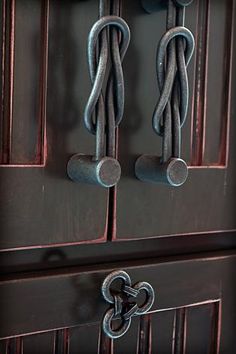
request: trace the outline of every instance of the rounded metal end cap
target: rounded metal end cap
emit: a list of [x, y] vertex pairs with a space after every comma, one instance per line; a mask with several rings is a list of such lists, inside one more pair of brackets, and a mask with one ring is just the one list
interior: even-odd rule
[[171, 186], [177, 187], [183, 185], [185, 182], [188, 176], [188, 167], [185, 161], [179, 158], [172, 158], [165, 164], [167, 164], [166, 171], [166, 175], [168, 182]]
[[119, 163], [116, 159], [109, 157], [104, 157], [97, 163], [96, 168], [96, 173], [98, 182], [101, 186], [106, 187], [111, 187], [115, 186], [118, 182], [120, 178], [121, 174], [121, 168]]
[[189, 5], [194, 1], [192, 0], [174, 0], [174, 1], [177, 6], [184, 7]]
[[117, 184], [120, 178], [121, 174], [121, 170], [119, 162], [115, 159], [110, 157], [104, 157], [98, 160], [97, 161], [92, 155], [77, 154], [72, 156], [68, 162], [67, 167], [67, 173], [71, 180], [75, 182], [81, 183], [85, 183], [97, 185], [107, 188], [111, 187]]

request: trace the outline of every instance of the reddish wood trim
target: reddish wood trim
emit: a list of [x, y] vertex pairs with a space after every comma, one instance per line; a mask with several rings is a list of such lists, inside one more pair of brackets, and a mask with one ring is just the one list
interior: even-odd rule
[[27, 246], [17, 247], [8, 248], [0, 249], [0, 254], [1, 252], [16, 251], [30, 250], [37, 249], [49, 249], [61, 247], [66, 247], [82, 245], [90, 245], [103, 243], [107, 242], [106, 230], [106, 226], [105, 225], [105, 230], [103, 235], [102, 236], [98, 236], [98, 238], [91, 240], [86, 240], [74, 241], [65, 243], [65, 242], [60, 243], [56, 243], [40, 245]]
[[6, 340], [6, 354], [23, 354], [23, 337], [19, 336], [21, 337], [17, 337], [11, 338]]
[[12, 137], [13, 112], [13, 104], [14, 84], [14, 62], [15, 42], [15, 0], [11, 0], [11, 7], [10, 12], [11, 10], [10, 31], [10, 50], [9, 71], [9, 140], [8, 142], [9, 146], [8, 148], [9, 150], [8, 155], [9, 153], [8, 161], [11, 162]]
[[224, 81], [223, 98], [222, 113], [221, 111], [222, 119], [222, 124], [221, 133], [222, 131], [221, 140], [221, 144], [219, 154], [219, 164], [222, 165], [228, 166], [229, 148], [229, 140], [230, 124], [231, 110], [232, 88], [232, 78], [233, 62], [234, 40], [235, 11], [235, 0], [230, 0], [230, 6], [227, 6], [227, 15], [225, 41], [225, 47], [224, 70]]
[[70, 333], [68, 328], [63, 329], [57, 330], [54, 333], [54, 339], [53, 350], [53, 354], [69, 354], [70, 350], [69, 351], [70, 345]]
[[221, 132], [219, 152], [219, 157], [217, 162], [206, 165], [204, 161], [204, 157], [206, 142], [206, 118], [207, 97], [208, 75], [208, 59], [209, 37], [210, 13], [211, 0], [202, 1], [198, 0], [197, 13], [196, 38], [196, 57], [194, 69], [193, 92], [192, 99], [191, 122], [191, 163], [190, 168], [227, 168], [228, 164], [229, 146], [229, 136], [231, 109], [231, 94], [232, 78], [233, 56], [234, 33], [235, 9], [235, 0], [231, 0], [227, 6], [227, 14], [224, 57], [224, 62], [223, 101], [221, 115]]
[[173, 328], [173, 335], [172, 350], [172, 354], [185, 354], [186, 352], [186, 339], [187, 319], [187, 314], [186, 307], [181, 307], [183, 308], [176, 309], [175, 314]]
[[[1, 95], [0, 118], [2, 135], [1, 138], [3, 137], [4, 125], [4, 98], [5, 74], [5, 55], [6, 47], [5, 49], [6, 39], [6, 0], [2, 0], [2, 24], [1, 28], [2, 36], [1, 50], [2, 54], [1, 61]], [[1, 144], [1, 161], [3, 161], [4, 157], [4, 139], [2, 139]]]
[[211, 327], [212, 325], [211, 332], [210, 345], [209, 350], [209, 354], [219, 354], [220, 348], [221, 327], [222, 304], [222, 302], [220, 301], [214, 303], [211, 310], [212, 311], [211, 316], [211, 323], [212, 321]]
[[14, 61], [15, 39], [15, 0], [8, 1], [4, 0], [3, 3], [3, 24], [2, 28], [3, 32], [2, 49], [2, 87], [1, 91], [2, 95], [1, 99], [2, 103], [1, 117], [2, 131], [2, 155], [1, 159], [2, 163], [10, 163], [11, 150], [12, 142], [12, 132], [13, 110], [14, 77]]
[[98, 345], [98, 349], [97, 353], [100, 354], [113, 354], [114, 352], [113, 340], [106, 336], [101, 327], [99, 334]]
[[1, 167], [44, 167], [46, 162], [47, 155], [46, 132], [46, 107], [47, 85], [48, 57], [49, 5], [49, 0], [43, 0], [41, 6], [41, 15], [40, 58], [39, 95], [38, 120], [38, 133], [36, 147], [35, 161], [31, 164], [27, 163], [23, 164], [12, 163], [11, 158], [12, 140], [13, 118], [14, 83], [14, 66], [15, 44], [15, 0], [11, 0], [9, 1], [3, 0], [2, 7], [3, 7], [2, 30], [2, 61], [1, 74], [2, 78], [1, 97], [1, 110], [0, 115], [2, 127], [2, 138]]
[[151, 318], [151, 314], [146, 314], [148, 315], [145, 315], [140, 318], [138, 334], [137, 349], [137, 354], [151, 354], [152, 350], [152, 329]]
[[[152, 236], [148, 236], [148, 241], [149, 240], [157, 238], [161, 239], [168, 238], [178, 237], [189, 236], [194, 236], [199, 237], [197, 236], [206, 235], [208, 238], [210, 234], [211, 235], [223, 233], [227, 234], [229, 233], [236, 232], [236, 229], [233, 229], [229, 230], [207, 230], [199, 232], [180, 233], [176, 234], [172, 233], [173, 234], [164, 234], [156, 236], [157, 235]], [[124, 238], [125, 237], [114, 238], [114, 241], [117, 242], [128, 242], [132, 240], [133, 241], [144, 240], [147, 238], [146, 236], [140, 237], [136, 238], [138, 237], [132, 236], [134, 237]], [[1, 249], [0, 251], [1, 253]]]
[[198, 0], [197, 13], [196, 35], [195, 39], [196, 43], [196, 56], [194, 74], [192, 101], [191, 124], [191, 165], [195, 166], [202, 165], [205, 145], [206, 106], [207, 94], [207, 77], [208, 53], [210, 8], [210, 0], [206, 0], [204, 1]]
[[46, 110], [47, 88], [47, 83], [48, 61], [48, 47], [49, 25], [49, 0], [43, 0], [41, 7], [41, 51], [40, 71], [39, 88], [39, 107], [38, 128], [37, 147], [36, 158], [35, 163], [41, 165], [45, 165], [46, 161], [47, 154], [46, 131]]

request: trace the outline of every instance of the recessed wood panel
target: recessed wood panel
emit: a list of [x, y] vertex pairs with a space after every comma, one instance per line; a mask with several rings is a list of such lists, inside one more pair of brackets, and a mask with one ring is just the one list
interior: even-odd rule
[[[29, 275], [23, 278], [1, 280], [0, 285], [1, 294], [0, 301], [1, 319], [0, 338], [63, 328], [100, 322], [107, 307], [107, 303], [103, 299], [101, 293], [101, 285], [107, 274], [116, 268], [126, 270], [126, 265], [121, 263], [113, 268], [93, 266], [88, 273], [86, 267], [81, 268], [77, 271], [58, 273], [56, 274], [47, 273]], [[218, 261], [214, 259], [205, 260], [201, 259], [191, 260], [170, 261], [158, 264], [151, 262], [148, 266], [147, 261], [142, 263], [136, 262], [131, 263], [127, 270], [132, 279], [133, 283], [142, 280], [149, 282], [154, 288], [156, 296], [152, 311], [183, 307], [188, 305], [220, 298], [220, 278], [227, 268], [227, 260]], [[17, 299], [22, 299], [19, 307]]]
[[2, 1], [2, 6], [1, 21], [2, 25], [1, 38], [2, 56], [1, 75], [2, 79], [1, 86], [2, 97], [1, 108], [1, 165], [43, 165], [46, 157], [46, 133], [45, 129], [46, 111], [47, 66], [48, 40], [48, 26], [49, 4], [48, 0], [27, 1], [27, 0]]
[[[2, 96], [1, 115], [1, 127], [0, 190], [1, 198], [0, 221], [1, 228], [0, 250], [22, 249], [89, 242], [102, 242], [106, 241], [108, 191], [100, 187], [73, 183], [67, 175], [66, 169], [69, 158], [74, 154], [80, 152], [89, 154], [93, 153], [95, 138], [87, 132], [83, 122], [83, 112], [91, 87], [87, 64], [86, 48], [88, 32], [98, 16], [98, 5], [92, 1], [87, 2], [36, 0], [12, 0], [1, 2], [1, 39]], [[83, 15], [90, 12], [90, 16]]]
[[[235, 319], [235, 290], [231, 283], [235, 276], [235, 257], [232, 253], [210, 254], [207, 258], [199, 256], [191, 259], [187, 257], [174, 260], [132, 262], [107, 266], [82, 267], [68, 271], [36, 273], [31, 275], [3, 277], [0, 282], [0, 304], [1, 318], [0, 327], [1, 349], [9, 345], [13, 348], [25, 348], [27, 354], [38, 343], [38, 348], [49, 348], [47, 353], [72, 353], [97, 352], [101, 354], [121, 353], [130, 349], [135, 353], [170, 353], [196, 354], [192, 349], [201, 350], [198, 354], [218, 353], [219, 348], [230, 354], [229, 348], [235, 348], [235, 336], [233, 323]], [[101, 285], [105, 277], [115, 269], [123, 269], [127, 271], [133, 282], [142, 280], [147, 281], [152, 285], [155, 293], [155, 301], [150, 312], [142, 317], [132, 318], [132, 326], [125, 336], [117, 340], [112, 341], [103, 334], [101, 326], [103, 315], [109, 306], [101, 296]]]
[[[151, 313], [141, 317], [133, 318], [131, 326], [127, 334], [116, 340], [112, 340], [106, 337], [99, 324], [87, 325], [72, 328], [68, 328], [37, 334], [16, 337], [0, 341], [0, 349], [2, 353], [27, 354], [33, 353], [46, 354], [116, 354], [120, 353], [135, 354], [208, 354], [210, 353], [215, 354], [219, 353], [220, 335], [220, 328], [218, 324], [221, 319], [215, 311], [221, 306], [219, 301], [210, 301], [207, 303], [193, 305], [176, 309], [172, 309]], [[183, 317], [183, 323], [180, 323]]]
[[192, 307], [188, 308], [187, 313], [187, 324], [186, 347], [186, 354], [190, 354], [194, 351], [197, 353], [213, 353], [219, 353], [220, 326], [221, 320], [221, 302], [213, 302], [200, 306]]
[[[35, 354], [56, 354], [54, 350], [55, 346], [55, 333], [51, 332], [45, 332], [47, 333], [42, 333], [24, 337], [20, 337], [23, 344], [23, 349], [21, 353], [19, 354], [32, 354], [32, 352]], [[60, 353], [59, 350], [58, 353]]]

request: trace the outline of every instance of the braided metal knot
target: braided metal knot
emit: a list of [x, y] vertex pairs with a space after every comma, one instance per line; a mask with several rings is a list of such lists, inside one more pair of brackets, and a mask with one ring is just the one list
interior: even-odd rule
[[152, 120], [152, 127], [157, 134], [162, 137], [162, 152], [160, 157], [155, 155], [142, 155], [137, 158], [135, 165], [135, 173], [137, 178], [144, 182], [160, 183], [174, 187], [182, 186], [185, 182], [188, 176], [188, 167], [185, 161], [181, 157], [181, 129], [187, 117], [189, 94], [187, 67], [193, 54], [195, 43], [191, 31], [184, 26], [185, 18], [185, 7], [192, 3], [192, 0], [170, 0], [162, 1], [142, 0], [143, 7], [149, 13], [153, 11], [157, 11], [161, 4], [167, 4], [167, 30], [160, 40], [157, 48], [156, 65], [157, 78], [160, 94], [158, 101], [154, 109]]
[[154, 110], [152, 121], [153, 129], [158, 135], [163, 137], [162, 152], [162, 158], [163, 162], [167, 161], [170, 157], [179, 158], [181, 153], [181, 134], [180, 130], [185, 122], [187, 116], [189, 96], [189, 92], [187, 68], [193, 54], [195, 43], [194, 38], [190, 30], [184, 26], [185, 18], [185, 8], [191, 1], [179, 1], [168, 0], [167, 31], [163, 36], [160, 41], [157, 49], [156, 62], [157, 79], [160, 92], [160, 96]]
[[[163, 122], [161, 122], [164, 111], [169, 114], [177, 115], [180, 123], [180, 127], [182, 127], [186, 119], [187, 113], [189, 94], [188, 84], [187, 67], [191, 59], [194, 49], [194, 38], [190, 30], [182, 26], [177, 26], [167, 31], [163, 36], [159, 44], [157, 52], [156, 65], [158, 84], [160, 92], [160, 97], [154, 111], [153, 118], [153, 127], [157, 134], [163, 136]], [[171, 42], [176, 37], [178, 41], [176, 44]], [[186, 42], [186, 48], [184, 48], [183, 38]], [[174, 106], [171, 111], [171, 104]], [[179, 49], [175, 53], [175, 48]], [[167, 63], [165, 68], [165, 59]], [[169, 44], [172, 46], [168, 48]]]
[[[103, 330], [106, 335], [113, 339], [118, 338], [124, 335], [128, 330], [131, 324], [131, 319], [133, 316], [142, 315], [148, 312], [152, 306], [155, 298], [154, 291], [152, 287], [149, 283], [145, 282], [138, 282], [131, 286], [131, 280], [129, 276], [126, 272], [122, 271], [115, 271], [108, 275], [104, 280], [101, 288], [102, 294], [105, 300], [113, 306], [105, 312], [103, 319]], [[141, 306], [134, 301], [130, 302], [130, 298], [136, 299], [143, 290], [146, 294], [146, 298], [144, 302]], [[111, 290], [111, 284], [116, 280], [122, 280], [122, 284], [121, 289], [118, 293]], [[112, 321], [116, 319], [122, 320], [120, 326], [116, 329], [112, 329]]]
[[130, 37], [130, 33], [129, 28], [125, 21], [120, 17], [121, 9], [121, 0], [99, 0], [99, 14], [100, 18], [93, 26], [89, 34], [88, 41], [88, 61], [90, 78], [92, 83], [92, 88], [84, 112], [84, 119], [85, 125], [89, 132], [96, 136], [96, 142], [95, 153], [90, 155], [79, 153], [72, 156], [68, 162], [67, 169], [68, 175], [73, 181], [92, 184], [108, 188], [115, 186], [119, 181], [121, 173], [121, 168], [116, 156], [116, 128], [122, 119], [124, 110], [124, 83], [122, 67], [122, 61], [129, 45]]
[[[115, 119], [116, 126], [120, 123], [123, 114], [124, 100], [124, 87], [121, 63], [124, 57], [128, 47], [130, 39], [130, 31], [126, 22], [121, 18], [117, 16], [104, 16], [94, 24], [90, 32], [88, 40], [88, 60], [90, 76], [93, 86], [85, 109], [84, 116], [85, 124], [87, 128], [91, 133], [96, 134], [96, 122], [93, 122], [92, 116], [98, 102], [103, 110], [103, 103], [101, 99], [102, 95], [102, 90], [105, 78], [107, 67], [109, 49], [108, 51], [107, 39], [103, 39], [97, 61], [96, 50], [100, 35], [101, 35], [106, 27], [115, 26], [121, 31], [122, 35], [120, 45], [116, 46], [113, 45], [113, 56], [112, 67], [109, 74], [116, 77], [112, 79], [116, 85], [116, 93], [122, 102], [122, 108], [117, 103], [117, 107], [122, 111], [118, 113]], [[104, 109], [101, 113], [105, 114]]]

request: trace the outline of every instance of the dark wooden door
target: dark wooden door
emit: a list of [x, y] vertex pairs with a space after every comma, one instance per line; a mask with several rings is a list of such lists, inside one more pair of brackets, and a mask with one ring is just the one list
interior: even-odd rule
[[[234, 279], [235, 275], [236, 222], [235, 215], [236, 169], [235, 116], [236, 112], [235, 47], [235, 0], [195, 0], [186, 10], [186, 25], [194, 34], [196, 45], [194, 56], [188, 69], [190, 93], [190, 100], [187, 121], [183, 128], [182, 154], [189, 167], [189, 178], [182, 187], [175, 188], [141, 182], [134, 176], [135, 160], [142, 154], [160, 155], [161, 140], [153, 131], [151, 124], [152, 113], [159, 95], [155, 69], [156, 46], [165, 31], [166, 9], [150, 14], [144, 12], [140, 1], [123, 1], [122, 15], [130, 27], [131, 41], [123, 66], [125, 85], [125, 113], [117, 135], [117, 154], [123, 171], [117, 187], [110, 189], [72, 182], [67, 176], [66, 165], [71, 155], [80, 152], [92, 155], [96, 139], [86, 131], [83, 121], [83, 111], [91, 88], [87, 64], [86, 46], [89, 30], [98, 18], [98, 0], [1, 0], [0, 5], [1, 28], [0, 33], [1, 96], [0, 117], [0, 199], [0, 354], [32, 353], [49, 354], [95, 353], [202, 354], [232, 354], [236, 352], [235, 328], [236, 313]], [[126, 270], [134, 281], [147, 281], [153, 286], [156, 296], [154, 305], [146, 315], [133, 318], [130, 330], [124, 337], [113, 341], [107, 338], [102, 330], [101, 321], [107, 306], [101, 295], [101, 285], [107, 274], [118, 269]]]
[[84, 103], [88, 94], [89, 86], [86, 67], [86, 53], [83, 49], [86, 34], [96, 18], [96, 3], [92, 2], [85, 9], [95, 16], [84, 17], [84, 3], [67, 2], [31, 1], [13, 1], [1, 1], [1, 32], [2, 44], [1, 58], [2, 76], [1, 133], [1, 163], [0, 170], [2, 205], [0, 214], [1, 222], [1, 236], [0, 246], [1, 250], [43, 247], [92, 241], [98, 243], [106, 240], [108, 192], [101, 188], [76, 185], [69, 180], [66, 173], [67, 161], [72, 154], [81, 151], [90, 153], [93, 148], [93, 140], [82, 126], [82, 119]]
[[[132, 95], [127, 94], [125, 118], [122, 123], [119, 134], [119, 154], [123, 170], [123, 177], [117, 188], [117, 232], [114, 238], [121, 239], [128, 239], [189, 234], [236, 229], [235, 209], [235, 156], [234, 135], [235, 127], [234, 114], [235, 86], [232, 92], [232, 79], [235, 75], [233, 61], [234, 7], [234, 1], [203, 1], [199, 0], [192, 3], [186, 10], [186, 25], [194, 34], [196, 42], [196, 50], [189, 68], [190, 104], [187, 121], [183, 129], [182, 154], [189, 166], [189, 176], [186, 183], [179, 188], [172, 188], [161, 185], [141, 182], [134, 177], [135, 163], [138, 156], [145, 154], [161, 156], [161, 139], [154, 132], [151, 125], [153, 112], [158, 96], [155, 59], [159, 33], [165, 33], [165, 10], [146, 15], [138, 3], [131, 2], [125, 7], [124, 12], [131, 27], [132, 39], [128, 54], [128, 59], [125, 63], [126, 85], [127, 92], [132, 92]], [[132, 58], [138, 57], [134, 64]]]

